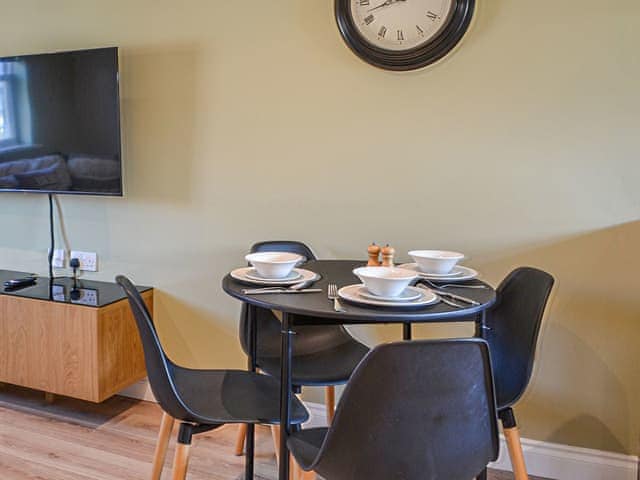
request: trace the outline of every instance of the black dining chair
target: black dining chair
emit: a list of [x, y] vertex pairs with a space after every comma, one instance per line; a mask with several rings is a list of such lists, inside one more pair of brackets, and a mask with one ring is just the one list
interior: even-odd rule
[[[186, 368], [173, 363], [166, 355], [161, 345], [151, 316], [142, 298], [130, 280], [121, 275], [116, 277], [116, 281], [126, 293], [137, 325], [142, 343], [149, 382], [154, 395], [163, 411], [161, 426], [153, 461], [152, 480], [160, 480], [170, 436], [175, 420], [180, 421], [172, 478], [178, 480], [186, 478], [190, 447], [193, 435], [209, 431], [229, 423], [259, 424], [277, 424], [280, 419], [280, 389], [279, 382], [268, 376], [240, 370], [210, 370]], [[300, 401], [294, 398], [292, 408], [294, 422], [297, 426], [308, 419], [308, 413]], [[253, 454], [247, 456], [247, 478], [253, 478]]]
[[480, 339], [456, 339], [452, 340], [429, 340], [393, 343], [375, 347], [355, 371], [344, 392], [331, 427], [297, 430], [290, 435], [287, 443], [298, 464], [306, 471], [313, 471], [327, 480], [387, 480], [391, 479], [452, 480], [469, 480], [486, 471], [487, 464], [498, 457], [499, 447], [495, 397], [487, 343]]
[[[298, 393], [302, 386], [324, 386], [327, 417], [328, 421], [332, 420], [335, 409], [335, 386], [346, 383], [356, 367], [369, 350], [365, 345], [354, 339], [342, 325], [331, 326], [304, 326], [296, 327], [296, 334], [293, 339], [292, 384]], [[281, 333], [281, 324], [271, 310], [256, 307], [257, 349], [257, 367], [264, 372], [276, 378], [280, 379]], [[316, 256], [308, 246], [301, 242], [293, 241], [265, 241], [253, 245], [250, 253], [270, 251], [283, 251], [300, 254], [306, 261], [316, 260]], [[249, 309], [243, 304], [241, 315], [240, 330], [240, 343], [246, 354], [249, 350]], [[236, 444], [236, 455], [242, 455], [246, 428], [241, 427]]]
[[493, 308], [488, 312], [483, 337], [489, 344], [496, 388], [498, 410], [511, 460], [514, 474], [516, 480], [528, 479], [518, 428], [512, 406], [520, 399], [528, 385], [534, 365], [535, 352], [543, 316], [555, 279], [546, 272], [531, 267], [523, 267], [515, 270], [506, 277], [497, 290], [497, 301]]

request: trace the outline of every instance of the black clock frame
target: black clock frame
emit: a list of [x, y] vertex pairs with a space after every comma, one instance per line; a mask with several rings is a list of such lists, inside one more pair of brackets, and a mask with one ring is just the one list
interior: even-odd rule
[[402, 51], [382, 49], [368, 42], [360, 33], [354, 22], [351, 13], [351, 0], [335, 0], [335, 15], [338, 26], [344, 40], [354, 53], [367, 62], [377, 67], [389, 70], [404, 71], [419, 69], [429, 65], [439, 60], [448, 54], [462, 39], [470, 26], [475, 10], [476, 0], [456, 0], [446, 25], [435, 38], [423, 45]]

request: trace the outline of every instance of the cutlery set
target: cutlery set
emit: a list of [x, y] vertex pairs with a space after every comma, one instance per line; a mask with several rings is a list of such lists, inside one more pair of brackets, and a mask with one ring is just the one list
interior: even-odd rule
[[[481, 304], [478, 301], [446, 291], [441, 291], [439, 287], [427, 281], [424, 281], [430, 285], [425, 285], [421, 282], [416, 285], [416, 287], [433, 293], [437, 296], [439, 301], [455, 308], [467, 308], [467, 305], [477, 306]], [[241, 290], [243, 294], [248, 295], [279, 294], [293, 294], [320, 293], [324, 291], [319, 288], [304, 288], [310, 283], [305, 281], [289, 287], [267, 287]], [[346, 311], [339, 300], [338, 287], [336, 284], [330, 283], [327, 291], [328, 299], [334, 302], [334, 309], [337, 313]], [[483, 286], [474, 286], [472, 287], [487, 288]], [[460, 302], [466, 304], [465, 306], [455, 302]], [[455, 285], [458, 287], [464, 287], [460, 285]]]

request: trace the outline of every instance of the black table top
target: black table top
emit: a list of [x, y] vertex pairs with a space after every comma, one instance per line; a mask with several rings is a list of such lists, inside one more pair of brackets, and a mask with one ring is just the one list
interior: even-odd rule
[[[4, 270], [0, 270], [0, 295], [6, 295], [39, 300], [81, 305], [99, 308], [127, 298], [123, 291], [117, 283], [83, 280], [79, 280], [74, 284], [73, 278], [56, 278], [51, 282], [48, 277], [36, 277], [36, 284], [28, 287], [8, 292], [3, 285], [6, 280], [28, 277], [30, 273]], [[150, 291], [152, 287], [137, 287], [140, 292]]]
[[[341, 287], [361, 282], [352, 272], [354, 268], [365, 265], [366, 261], [334, 260], [319, 260], [306, 263], [301, 267], [319, 273], [322, 277], [312, 288], [322, 288], [322, 293], [293, 294], [243, 295], [242, 290], [249, 287], [228, 275], [224, 278], [222, 285], [225, 292], [243, 302], [265, 308], [298, 315], [310, 316], [315, 318], [294, 317], [293, 322], [298, 325], [305, 324], [347, 324], [392, 323], [450, 322], [475, 320], [478, 314], [487, 309], [495, 303], [496, 295], [494, 288], [480, 289], [446, 288], [452, 293], [456, 293], [478, 301], [482, 305], [459, 309], [442, 303], [409, 309], [377, 308], [364, 307], [341, 301], [342, 305], [346, 308], [346, 312], [334, 312], [333, 303], [327, 299], [327, 287], [329, 283], [335, 283]], [[483, 283], [475, 279], [474, 283]]]

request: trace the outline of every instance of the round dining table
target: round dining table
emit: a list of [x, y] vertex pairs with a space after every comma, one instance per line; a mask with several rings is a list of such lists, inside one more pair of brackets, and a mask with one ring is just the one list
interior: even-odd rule
[[[475, 322], [475, 336], [482, 337], [485, 326], [485, 312], [496, 302], [496, 292], [491, 286], [477, 279], [462, 283], [460, 287], [450, 286], [442, 290], [474, 300], [476, 304], [468, 304], [460, 308], [442, 302], [420, 307], [372, 307], [340, 300], [344, 311], [334, 311], [334, 302], [328, 298], [328, 284], [336, 284], [338, 288], [361, 283], [353, 273], [353, 269], [365, 265], [367, 261], [337, 260], [316, 260], [305, 263], [300, 267], [316, 273], [319, 277], [312, 287], [322, 291], [314, 293], [278, 293], [254, 295], [245, 292], [248, 288], [255, 287], [239, 281], [228, 274], [223, 280], [222, 287], [227, 294], [247, 304], [249, 310], [248, 343], [248, 369], [256, 371], [257, 327], [255, 320], [257, 307], [273, 310], [282, 321], [281, 367], [281, 412], [279, 480], [289, 480], [289, 452], [287, 446], [287, 438], [291, 430], [290, 407], [292, 392], [291, 366], [292, 362], [292, 340], [297, 326], [312, 325], [399, 324], [403, 326], [403, 340], [412, 340], [411, 325], [415, 323]], [[250, 425], [247, 432], [247, 447], [246, 480], [253, 478], [254, 433]], [[484, 287], [480, 288], [466, 288], [465, 285]]]

